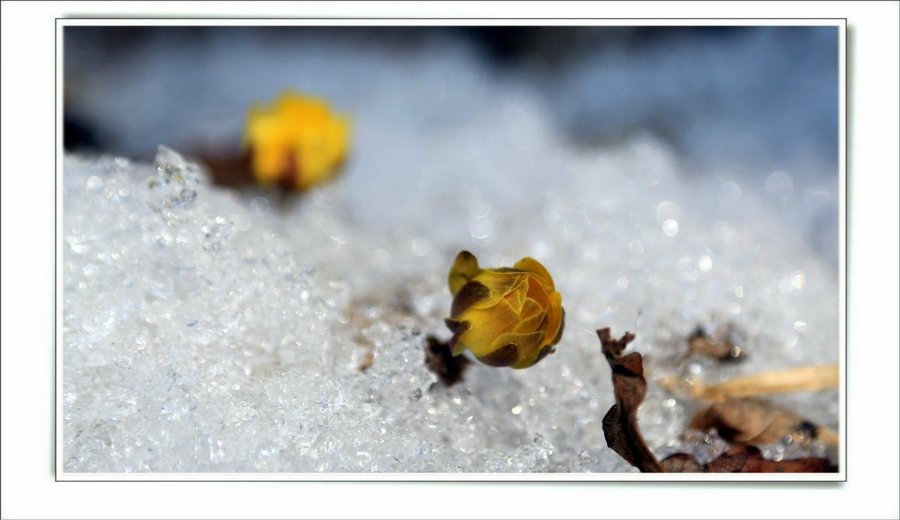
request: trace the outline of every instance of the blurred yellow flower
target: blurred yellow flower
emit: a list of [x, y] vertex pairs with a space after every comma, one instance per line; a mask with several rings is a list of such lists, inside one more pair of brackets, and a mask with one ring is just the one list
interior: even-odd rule
[[457, 255], [448, 277], [450, 291], [453, 296], [450, 318], [444, 321], [454, 334], [450, 342], [452, 353], [458, 356], [468, 348], [482, 363], [494, 366], [511, 366], [515, 368], [527, 368], [555, 351], [554, 347], [561, 339], [564, 326], [564, 313], [561, 296], [555, 289], [551, 276], [542, 264], [531, 258], [523, 258], [512, 268], [481, 269], [474, 255], [464, 250]]
[[291, 92], [281, 94], [273, 104], [265, 107], [253, 106], [249, 113], [245, 130], [245, 145], [250, 148], [252, 169], [256, 181], [264, 185], [280, 183], [297, 190], [304, 190], [332, 176], [347, 154], [350, 122], [346, 116], [332, 113], [326, 101]]

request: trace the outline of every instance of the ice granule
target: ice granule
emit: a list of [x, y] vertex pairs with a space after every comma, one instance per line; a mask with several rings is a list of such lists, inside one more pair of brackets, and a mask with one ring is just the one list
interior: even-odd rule
[[[382, 141], [409, 139], [428, 151], [449, 140], [468, 152], [453, 156], [422, 154], [413, 162], [378, 160], [379, 147], [359, 145], [354, 165], [338, 180], [284, 205], [263, 191], [237, 193], [211, 185], [203, 169], [162, 147], [154, 165], [107, 157], [66, 156], [64, 180], [63, 455], [66, 472], [586, 472], [635, 471], [605, 445], [600, 421], [613, 402], [610, 373], [593, 330], [605, 326], [638, 334], [633, 348], [645, 354], [650, 390], [638, 418], [649, 445], [660, 455], [679, 445], [684, 424], [696, 405], [661, 389], [658, 379], [683, 370], [708, 382], [769, 369], [837, 361], [837, 274], [800, 239], [785, 230], [753, 190], [734, 190], [735, 178], [686, 178], [673, 151], [650, 137], [638, 137], [617, 147], [591, 150], [571, 148], [556, 138], [540, 112], [528, 99], [512, 95], [492, 107], [478, 107], [492, 136], [474, 145], [466, 135], [486, 130], [465, 119], [446, 123], [438, 137], [417, 137], [401, 130]], [[536, 256], [553, 274], [567, 312], [566, 333], [556, 353], [528, 370], [499, 369], [474, 363], [461, 384], [444, 388], [424, 366], [422, 344], [425, 334], [450, 335], [443, 324], [450, 302], [445, 276], [458, 250], [469, 249], [486, 265], [508, 265], [523, 256]], [[678, 367], [686, 338], [696, 326], [735, 328], [748, 355], [745, 363], [726, 365], [695, 358]], [[836, 391], [782, 398], [799, 414], [834, 428], [838, 417]], [[526, 133], [519, 132], [522, 117], [533, 122]], [[361, 134], [371, 124], [360, 114]], [[528, 153], [509, 153], [525, 144]]]

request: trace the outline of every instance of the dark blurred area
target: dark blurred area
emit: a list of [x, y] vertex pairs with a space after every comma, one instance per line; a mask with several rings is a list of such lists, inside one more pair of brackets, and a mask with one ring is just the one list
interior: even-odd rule
[[737, 26], [667, 27], [663, 26], [619, 27], [556, 26], [546, 27], [524, 26], [390, 27], [286, 27], [282, 26], [264, 27], [200, 27], [178, 26], [116, 27], [71, 26], [66, 28], [66, 51], [88, 59], [99, 60], [127, 59], [137, 51], [161, 40], [181, 40], [186, 43], [209, 41], [224, 32], [279, 44], [303, 41], [312, 38], [327, 38], [339, 41], [400, 48], [423, 45], [440, 39], [458, 39], [471, 43], [497, 66], [513, 67], [540, 62], [549, 67], [562, 65], [575, 55], [611, 47], [632, 51], [637, 51], [648, 46], [685, 39], [715, 40], [732, 37], [748, 29]]
[[[217, 27], [100, 27], [76, 26], [65, 29], [66, 79], [75, 81], [95, 70], [130, 62], [136, 56], [164, 42], [176, 46], [208, 45], [226, 35], [240, 41], [248, 39], [279, 46], [301, 45], [308, 41], [329, 40], [345, 45], [382, 48], [389, 52], [419, 47], [441, 41], [458, 41], [470, 46], [500, 73], [524, 73], [540, 81], [552, 80], [591, 55], [615, 53], [640, 55], [677, 42], [699, 42], [714, 45], [741, 36], [748, 28], [707, 26], [691, 27], [594, 27], [572, 26], [534, 27], [499, 26], [429, 27]], [[79, 93], [66, 90], [64, 146], [69, 151], [107, 151], [118, 145], [114, 130], [79, 108]], [[584, 139], [583, 130], [575, 138]]]

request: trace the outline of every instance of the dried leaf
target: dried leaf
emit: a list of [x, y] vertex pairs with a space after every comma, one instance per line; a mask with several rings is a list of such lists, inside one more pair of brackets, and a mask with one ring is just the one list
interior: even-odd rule
[[374, 350], [370, 349], [365, 352], [365, 353], [361, 362], [358, 368], [362, 373], [366, 371], [374, 365], [375, 357]]
[[[623, 356], [624, 351], [635, 336], [629, 332], [618, 339], [613, 339], [608, 328], [597, 330], [604, 354], [611, 367], [616, 404], [609, 410], [602, 422], [607, 445], [623, 458], [642, 472], [668, 472], [675, 473], [698, 472], [770, 472], [775, 473], [798, 472], [833, 472], [838, 469], [827, 459], [814, 457], [775, 461], [765, 459], [758, 448], [744, 444], [735, 446], [708, 464], [702, 465], [690, 454], [676, 453], [659, 462], [644, 442], [637, 423], [636, 414], [647, 393], [647, 385], [643, 373], [642, 357], [638, 352], [633, 352]], [[733, 438], [745, 438], [756, 441], [773, 435], [789, 426], [792, 432], [808, 431], [811, 424], [786, 411], [750, 402], [716, 408], [695, 418], [698, 424], [714, 424], [725, 429], [731, 428]]]
[[618, 340], [613, 339], [608, 328], [597, 330], [602, 346], [602, 350], [612, 370], [613, 387], [617, 403], [608, 411], [602, 422], [604, 434], [609, 447], [642, 472], [662, 472], [663, 469], [642, 438], [637, 424], [636, 415], [638, 408], [646, 396], [647, 388], [646, 381], [643, 375], [642, 355], [636, 352], [622, 356], [623, 351], [635, 336], [628, 332]]
[[716, 385], [706, 385], [699, 382], [694, 382], [691, 388], [691, 394], [693, 398], [711, 401], [723, 401], [731, 398], [748, 397], [771, 394], [801, 391], [813, 391], [836, 387], [839, 383], [839, 371], [838, 364], [819, 366], [806, 366], [776, 371], [767, 372], [732, 379]]
[[797, 440], [811, 440], [817, 437], [822, 428], [776, 405], [760, 400], [746, 399], [732, 399], [714, 404], [694, 415], [690, 423], [691, 428], [706, 431], [714, 428], [721, 437], [727, 441], [734, 443], [766, 444], [777, 442], [789, 436]]
[[733, 447], [707, 465], [700, 465], [693, 456], [679, 452], [661, 461], [661, 466], [668, 472], [744, 473], [811, 473], [834, 472], [838, 469], [826, 459], [815, 457], [808, 457], [788, 460], [776, 461], [765, 459], [759, 449], [753, 446], [745, 445]]
[[695, 330], [692, 335], [688, 337], [688, 350], [687, 355], [695, 354], [712, 358], [721, 361], [743, 361], [746, 357], [744, 350], [733, 342], [728, 333], [722, 334], [718, 334], [716, 338], [710, 337], [702, 327], [698, 326]]
[[226, 187], [238, 189], [256, 185], [251, 169], [249, 152], [236, 153], [230, 153], [218, 150], [203, 150], [197, 153], [200, 159], [208, 168], [212, 180], [215, 184]]
[[760, 453], [757, 448], [749, 446], [737, 446], [730, 449], [709, 463], [703, 466], [703, 472], [722, 473], [730, 473], [741, 472], [743, 468], [749, 459], [752, 453]]
[[750, 451], [747, 459], [740, 471], [744, 473], [814, 473], [837, 472], [837, 466], [833, 465], [828, 459], [816, 457], [807, 457], [778, 461], [768, 460], [764, 458], [758, 449], [752, 446], [744, 446], [743, 449]]
[[430, 335], [425, 338], [425, 362], [428, 368], [439, 377], [442, 383], [448, 386], [451, 386], [462, 380], [466, 368], [471, 362], [463, 356], [453, 356], [449, 344], [439, 340], [434, 336]]
[[676, 453], [662, 460], [660, 464], [664, 472], [673, 473], [682, 473], [703, 472], [704, 468], [693, 456], [683, 453]]

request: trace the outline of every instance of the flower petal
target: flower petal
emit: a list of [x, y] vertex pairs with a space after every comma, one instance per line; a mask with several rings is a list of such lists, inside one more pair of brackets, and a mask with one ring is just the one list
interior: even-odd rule
[[496, 338], [491, 350], [496, 350], [510, 344], [516, 345], [519, 353], [519, 359], [536, 356], [539, 346], [544, 334], [540, 331], [529, 333], [505, 333]]
[[555, 348], [550, 345], [546, 345], [539, 351], [536, 357], [532, 360], [523, 360], [518, 364], [513, 366], [513, 368], [526, 368], [535, 365], [545, 357], [550, 354], [555, 352]]
[[551, 346], [558, 344], [562, 337], [564, 331], [565, 325], [565, 312], [563, 308], [560, 308], [560, 315], [559, 326], [556, 334], [552, 341], [548, 344]]
[[546, 312], [546, 308], [533, 299], [526, 297], [523, 307], [520, 313], [520, 320], [526, 320], [535, 316], [538, 314], [542, 314]]
[[525, 302], [527, 298], [526, 293], [526, 286], [522, 283], [517, 283], [503, 298], [517, 314], [521, 314]]
[[460, 317], [470, 324], [469, 329], [460, 337], [460, 341], [466, 345], [477, 357], [489, 353], [497, 338], [506, 333], [511, 332], [518, 322], [518, 316], [507, 303], [501, 301], [498, 305], [490, 309], [484, 310], [470, 309]]
[[540, 305], [545, 308], [551, 304], [550, 297], [546, 288], [534, 275], [527, 275], [528, 283], [527, 296], [533, 299]]
[[527, 279], [520, 274], [514, 273], [499, 273], [491, 269], [483, 269], [475, 280], [481, 283], [489, 288], [491, 293], [489, 297], [480, 301], [475, 304], [475, 308], [482, 309], [488, 308], [493, 306], [511, 292], [515, 291], [519, 291], [527, 288]]
[[457, 356], [463, 353], [467, 348], [465, 344], [461, 341], [461, 337], [470, 329], [470, 323], [466, 321], [459, 321], [450, 319], [446, 319], [445, 322], [450, 330], [454, 333], [449, 342], [449, 347], [453, 356]]
[[456, 318], [476, 303], [480, 301], [488, 299], [491, 295], [490, 289], [478, 281], [470, 281], [465, 284], [454, 297], [451, 306], [451, 317]]
[[455, 259], [448, 276], [448, 284], [452, 295], [455, 296], [462, 288], [467, 283], [478, 275], [481, 271], [476, 257], [468, 251], [461, 251]]
[[484, 363], [492, 366], [501, 367], [510, 366], [517, 362], [519, 358], [519, 350], [515, 344], [507, 344], [487, 354], [477, 358]]
[[549, 291], [556, 290], [551, 276], [545, 267], [538, 261], [530, 257], [525, 257], [517, 262], [514, 267], [517, 269], [533, 274], [547, 287]]
[[547, 344], [555, 345], [561, 338], [563, 327], [564, 315], [564, 311], [561, 304], [561, 295], [557, 292], [550, 294], [550, 304], [547, 309], [547, 322], [545, 331]]
[[546, 318], [547, 311], [537, 305], [531, 298], [526, 300], [526, 307], [533, 304], [537, 311], [526, 317], [524, 311], [520, 316], [520, 318], [515, 327], [513, 332], [522, 333], [529, 333], [541, 330], [540, 327]]

